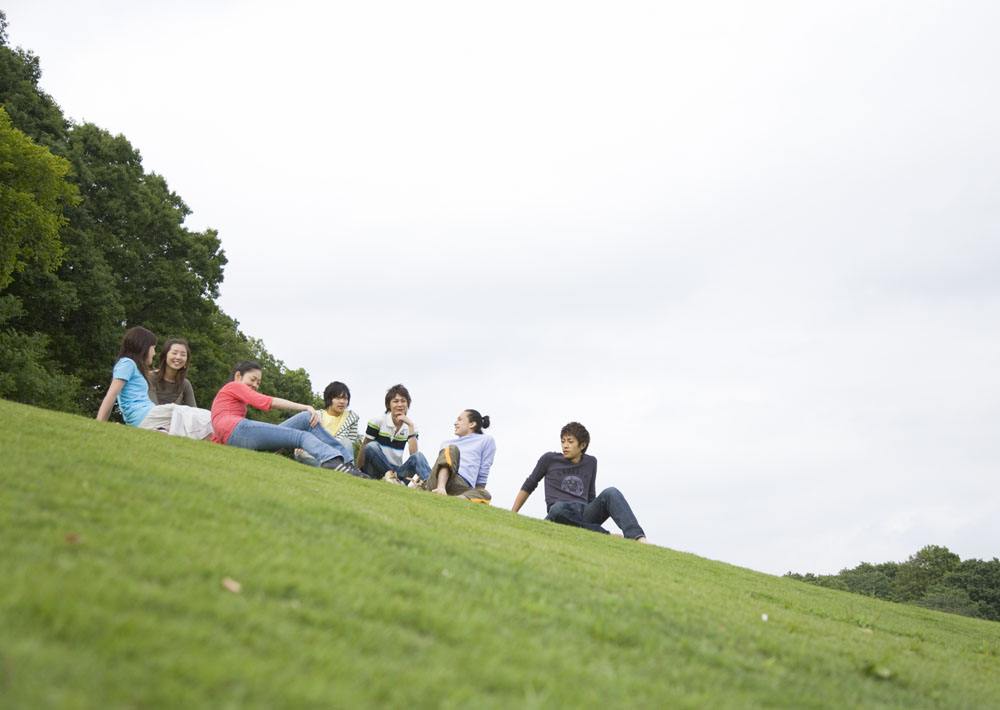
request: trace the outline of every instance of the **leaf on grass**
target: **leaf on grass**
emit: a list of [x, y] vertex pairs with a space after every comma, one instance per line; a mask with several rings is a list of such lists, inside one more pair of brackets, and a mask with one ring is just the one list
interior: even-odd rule
[[242, 586], [239, 582], [228, 577], [222, 579], [222, 584], [223, 588], [233, 593], [238, 594], [241, 592]]
[[893, 671], [884, 665], [876, 663], [870, 663], [865, 666], [864, 671], [866, 674], [879, 680], [888, 680], [892, 679], [894, 675]]
[[78, 533], [74, 532], [70, 532], [65, 535], [65, 541], [67, 544], [74, 545], [81, 543], [81, 537]]

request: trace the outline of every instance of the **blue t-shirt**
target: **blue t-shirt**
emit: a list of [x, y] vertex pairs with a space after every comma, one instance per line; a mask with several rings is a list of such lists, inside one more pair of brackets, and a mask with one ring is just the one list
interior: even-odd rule
[[148, 382], [134, 361], [130, 358], [123, 357], [115, 365], [113, 371], [113, 379], [120, 379], [125, 381], [125, 385], [117, 396], [117, 401], [126, 423], [131, 426], [138, 426], [147, 415], [154, 405], [148, 394], [149, 386]]

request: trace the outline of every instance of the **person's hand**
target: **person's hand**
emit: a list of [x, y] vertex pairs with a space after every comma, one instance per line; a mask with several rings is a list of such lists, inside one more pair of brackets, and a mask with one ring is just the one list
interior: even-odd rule
[[416, 432], [416, 426], [412, 419], [405, 414], [401, 414], [397, 423], [403, 423], [407, 425], [410, 433]]
[[311, 406], [307, 406], [307, 410], [310, 414], [310, 426], [315, 426], [318, 422], [320, 418], [320, 413]]
[[437, 487], [432, 490], [433, 493], [446, 496], [447, 494], [446, 489], [444, 488]]

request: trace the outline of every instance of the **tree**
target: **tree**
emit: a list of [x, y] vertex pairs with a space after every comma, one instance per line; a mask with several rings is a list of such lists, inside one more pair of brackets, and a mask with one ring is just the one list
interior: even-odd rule
[[984, 610], [981, 604], [971, 599], [966, 590], [938, 583], [931, 586], [922, 597], [914, 602], [917, 605], [950, 613], [973, 617], [982, 618]]
[[47, 337], [39, 333], [23, 334], [6, 327], [7, 323], [22, 310], [17, 298], [6, 295], [0, 297], [0, 397], [14, 399], [28, 404], [66, 411], [78, 411], [78, 406], [75, 397], [79, 384], [77, 378], [63, 374], [58, 365], [49, 360], [47, 352]]
[[77, 190], [66, 178], [70, 170], [70, 163], [31, 141], [24, 133], [14, 127], [8, 113], [0, 105], [0, 291], [10, 284], [15, 273], [23, 271], [31, 263], [44, 272], [50, 272], [58, 266], [62, 253], [59, 231], [68, 222], [62, 210], [78, 201]]
[[855, 568], [842, 570], [838, 576], [843, 580], [847, 590], [857, 593], [884, 599], [891, 599], [892, 581], [887, 574], [876, 566], [868, 563], [862, 563]]
[[957, 568], [961, 562], [960, 557], [942, 546], [928, 545], [913, 555], [904, 563], [900, 565], [893, 583], [893, 597], [900, 601], [914, 601], [922, 598], [931, 586], [944, 580], [946, 574]]
[[[91, 124], [74, 125], [67, 121], [56, 103], [38, 87], [42, 69], [38, 58], [29, 52], [8, 47], [6, 17], [0, 11], [0, 102], [10, 115], [1, 139], [7, 152], [0, 146], [0, 177], [11, 185], [0, 198], [0, 264], [0, 289], [6, 283], [0, 349], [11, 355], [1, 367], [18, 367], [17, 377], [10, 371], [0, 385], [0, 396], [93, 414], [106, 389], [119, 340], [126, 327], [143, 324], [162, 337], [185, 336], [192, 345], [191, 378], [199, 403], [207, 406], [238, 360], [257, 358], [264, 364], [267, 392], [296, 401], [314, 401], [307, 374], [274, 358], [259, 340], [249, 339], [215, 303], [227, 261], [217, 231], [193, 232], [183, 225], [190, 210], [162, 176], [144, 171], [140, 153], [126, 139]], [[45, 160], [50, 172], [57, 169], [64, 186], [76, 186], [79, 202], [60, 192], [53, 203], [50, 191], [24, 189], [42, 173], [21, 168], [26, 156]], [[20, 161], [2, 159], [9, 153]]]
[[944, 581], [946, 585], [966, 591], [970, 598], [979, 604], [983, 618], [1000, 621], [1000, 559], [994, 558], [989, 561], [974, 559], [963, 560], [960, 565], [945, 576]]

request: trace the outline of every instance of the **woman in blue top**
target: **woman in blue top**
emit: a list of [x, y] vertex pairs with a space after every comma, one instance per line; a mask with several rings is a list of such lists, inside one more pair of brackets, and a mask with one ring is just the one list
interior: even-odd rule
[[489, 503], [491, 495], [485, 488], [497, 447], [492, 437], [482, 432], [490, 426], [490, 418], [473, 409], [462, 410], [456, 419], [454, 430], [457, 438], [443, 442], [441, 450], [424, 487], [428, 490], [441, 495], [459, 496], [475, 502]]
[[107, 421], [116, 400], [127, 425], [198, 439], [209, 438], [212, 433], [210, 411], [177, 404], [155, 405], [149, 395], [149, 384], [147, 376], [155, 354], [156, 335], [144, 327], [138, 326], [128, 329], [123, 338], [118, 358], [113, 370], [111, 383], [95, 417], [100, 421]]

